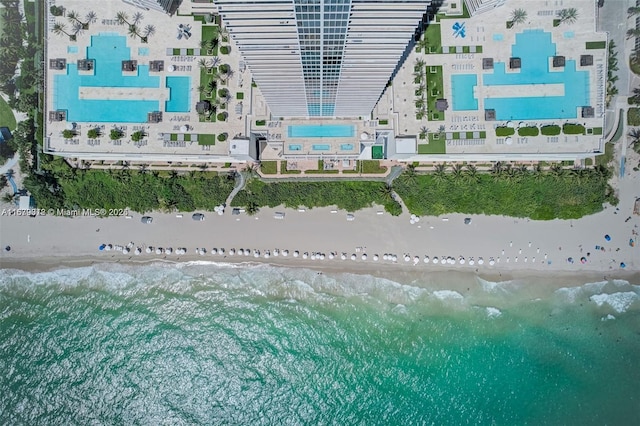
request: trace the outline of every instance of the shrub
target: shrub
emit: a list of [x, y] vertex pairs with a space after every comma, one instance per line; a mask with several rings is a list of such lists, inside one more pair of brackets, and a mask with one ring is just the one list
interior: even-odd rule
[[217, 120], [220, 121], [225, 121], [227, 119], [228, 115], [226, 112], [222, 112], [217, 115]]
[[534, 137], [539, 135], [539, 131], [538, 127], [532, 126], [530, 127], [522, 127], [518, 129], [518, 134], [521, 136], [527, 136]]
[[256, 126], [264, 126], [266, 124], [266, 120], [256, 120]]
[[579, 124], [572, 124], [568, 123], [563, 125], [563, 133], [568, 134], [584, 134], [585, 132], [585, 128], [583, 125]]
[[95, 139], [99, 137], [100, 136], [100, 132], [97, 128], [93, 128], [93, 129], [88, 130], [87, 135], [90, 139]]
[[226, 138], [228, 137], [226, 133], [222, 133], [217, 136], [218, 141], [223, 142], [228, 139]]
[[495, 128], [496, 132], [496, 136], [501, 137], [510, 136], [514, 134], [515, 133], [515, 129], [510, 127], [502, 126]]
[[124, 134], [121, 129], [115, 128], [110, 130], [110, 139], [112, 140], [116, 140], [121, 139], [124, 135]]
[[547, 126], [542, 126], [540, 130], [542, 134], [542, 135], [549, 136], [556, 136], [560, 134], [561, 130], [560, 126], [556, 125], [545, 125]]
[[221, 46], [220, 49], [220, 53], [223, 54], [229, 54], [230, 50], [229, 46]]
[[135, 131], [131, 136], [131, 140], [135, 142], [137, 142], [141, 140], [146, 136], [144, 132], [142, 131]]
[[68, 139], [70, 139], [74, 137], [76, 133], [72, 130], [65, 129], [62, 133], [63, 138]]
[[237, 92], [236, 95], [236, 99], [239, 100], [243, 100], [244, 98], [244, 93], [242, 92]]

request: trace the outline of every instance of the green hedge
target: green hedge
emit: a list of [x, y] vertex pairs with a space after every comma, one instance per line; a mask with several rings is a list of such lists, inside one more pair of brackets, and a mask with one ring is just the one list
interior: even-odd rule
[[573, 135], [578, 134], [585, 134], [585, 128], [583, 125], [579, 124], [575, 124], [567, 123], [568, 124], [564, 124], [562, 130], [564, 134], [569, 134]]
[[542, 135], [549, 136], [556, 136], [560, 134], [561, 130], [560, 126], [556, 125], [547, 125], [541, 127], [541, 131]]
[[495, 128], [496, 132], [496, 136], [500, 137], [504, 137], [513, 135], [515, 133], [515, 129], [510, 127], [502, 126]]
[[519, 136], [528, 137], [534, 137], [539, 135], [539, 131], [538, 127], [532, 126], [530, 127], [519, 127], [518, 132]]

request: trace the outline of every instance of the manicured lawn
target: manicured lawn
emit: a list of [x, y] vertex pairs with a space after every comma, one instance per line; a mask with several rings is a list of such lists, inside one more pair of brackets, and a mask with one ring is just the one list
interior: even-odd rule
[[605, 49], [606, 47], [606, 41], [593, 41], [591, 42], [586, 42], [585, 45], [586, 49]]
[[244, 93], [242, 92], [237, 92], [236, 95], [236, 99], [239, 100], [243, 100], [244, 98]]
[[418, 154], [446, 154], [446, 141], [444, 135], [440, 135], [439, 139], [435, 139], [436, 134], [429, 133], [428, 136], [429, 144], [418, 144]]
[[442, 53], [440, 26], [439, 24], [435, 24], [431, 23], [433, 24], [429, 24], [423, 34], [423, 38], [428, 42], [427, 52], [423, 53]]
[[614, 155], [614, 144], [610, 142], [609, 142], [605, 144], [605, 150], [603, 154], [596, 157], [596, 165], [599, 165], [607, 167], [612, 160]]
[[14, 115], [11, 109], [6, 102], [1, 96], [0, 98], [0, 126], [6, 126], [13, 132], [16, 128], [16, 120]]
[[[210, 40], [217, 37], [219, 27], [214, 25], [202, 25], [202, 40]], [[211, 56], [216, 56], [218, 53], [218, 47], [216, 46], [213, 51]], [[202, 49], [200, 54], [206, 54], [209, 49]]]
[[429, 113], [428, 118], [431, 121], [443, 121], [446, 113], [437, 111], [436, 104], [437, 99], [442, 98], [444, 93], [443, 84], [443, 73], [442, 66], [427, 66], [426, 72], [427, 88], [427, 105]]
[[361, 171], [361, 173], [368, 174], [381, 174], [387, 171], [387, 167], [381, 167], [379, 161], [375, 160], [362, 160], [358, 162], [358, 167]]
[[560, 134], [561, 130], [560, 126], [556, 125], [547, 125], [541, 127], [541, 131], [542, 135], [549, 136], [556, 136]]
[[210, 145], [215, 145], [216, 141], [216, 135], [214, 134], [199, 134], [198, 137], [198, 144], [207, 146]]
[[629, 108], [628, 111], [627, 124], [633, 126], [640, 126], [640, 108]]
[[277, 161], [262, 161], [260, 165], [260, 169], [263, 174], [277, 174]]
[[593, 131], [593, 135], [602, 135], [603, 133], [603, 128], [601, 127], [597, 127], [592, 129]]

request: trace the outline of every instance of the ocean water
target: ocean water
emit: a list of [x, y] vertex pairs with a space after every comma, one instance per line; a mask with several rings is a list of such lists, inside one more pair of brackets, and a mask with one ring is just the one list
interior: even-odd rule
[[219, 425], [316, 425], [611, 424], [639, 424], [640, 416], [640, 287], [625, 281], [598, 282], [560, 289], [533, 281], [489, 282], [470, 275], [424, 275], [398, 282], [370, 276], [325, 273], [260, 265], [236, 266], [196, 263], [181, 265], [100, 265], [38, 273], [2, 270], [0, 276], [0, 424], [57, 425], [82, 424]]

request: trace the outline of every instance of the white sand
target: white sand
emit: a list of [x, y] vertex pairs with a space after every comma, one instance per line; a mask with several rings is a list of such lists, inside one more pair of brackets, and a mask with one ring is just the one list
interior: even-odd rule
[[[385, 252], [398, 255], [397, 268], [416, 271], [453, 269], [487, 273], [530, 271], [536, 274], [543, 271], [598, 272], [610, 277], [637, 271], [640, 264], [640, 243], [633, 248], [628, 244], [633, 232], [640, 230], [640, 217], [632, 215], [633, 202], [640, 189], [636, 176], [622, 181], [619, 211], [610, 207], [600, 213], [577, 220], [535, 221], [494, 216], [471, 216], [452, 214], [442, 218], [426, 217], [411, 225], [408, 213], [396, 218], [386, 214], [378, 215], [379, 208], [355, 212], [355, 221], [347, 221], [344, 210], [333, 215], [330, 208], [315, 209], [304, 212], [288, 209], [262, 209], [254, 218], [243, 214], [235, 217], [228, 208], [223, 217], [209, 211], [204, 222], [194, 222], [188, 213], [182, 219], [173, 214], [153, 213], [153, 224], [141, 224], [139, 214], [133, 214], [133, 218], [118, 217], [106, 219], [91, 217], [64, 218], [45, 215], [36, 217], [0, 216], [0, 247], [11, 246], [11, 252], [1, 251], [0, 266], [9, 267], [19, 263], [26, 268], [39, 263], [67, 264], [74, 258], [111, 261], [163, 259], [166, 255], [144, 254], [138, 256], [97, 250], [101, 244], [125, 245], [133, 241], [134, 247], [184, 247], [188, 249], [187, 255], [167, 255], [166, 259], [178, 260], [255, 261], [254, 257], [228, 256], [229, 248], [242, 248], [272, 251], [269, 263], [311, 266], [321, 268], [376, 272], [390, 269], [382, 265], [393, 263], [382, 259]], [[432, 257], [465, 257], [467, 261], [464, 265], [425, 264], [422, 260], [425, 255]], [[303, 252], [321, 252], [327, 254], [325, 260], [301, 260]], [[272, 256], [275, 248], [291, 251], [288, 258]], [[226, 257], [210, 254], [213, 247], [227, 249]], [[273, 211], [286, 211], [285, 220], [274, 220]], [[205, 256], [196, 255], [195, 248], [205, 247], [208, 252]], [[339, 253], [336, 259], [328, 260], [331, 251]], [[472, 217], [471, 225], [464, 225], [464, 217]], [[301, 255], [297, 260], [292, 255], [294, 250], [299, 250]], [[605, 247], [605, 251], [595, 251], [596, 244]], [[420, 256], [420, 262], [414, 266], [413, 256]], [[339, 260], [343, 251], [348, 256], [346, 261]], [[404, 262], [405, 253], [411, 255], [411, 261]], [[611, 242], [605, 242], [604, 234], [611, 235]], [[582, 256], [587, 257], [587, 264], [579, 263]], [[626, 263], [626, 271], [621, 271], [620, 262]], [[375, 253], [381, 257], [376, 263], [372, 258]], [[574, 264], [567, 263], [567, 257], [574, 257]], [[357, 261], [350, 260], [351, 254], [357, 254]], [[368, 255], [367, 260], [360, 260], [363, 253]], [[497, 262], [489, 266], [491, 256]], [[468, 265], [471, 258], [475, 260], [474, 266]], [[482, 256], [484, 265], [477, 263]]]

